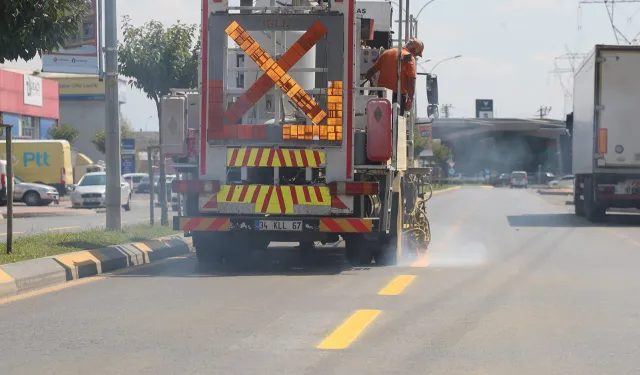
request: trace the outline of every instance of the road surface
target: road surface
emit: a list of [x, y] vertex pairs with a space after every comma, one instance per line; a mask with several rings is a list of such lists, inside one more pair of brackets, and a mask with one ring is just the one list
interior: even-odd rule
[[[54, 231], [79, 231], [99, 227], [104, 227], [106, 220], [106, 214], [103, 208], [99, 210], [76, 210], [71, 214], [66, 213], [63, 215], [20, 218], [14, 218], [14, 234], [16, 237], [25, 236]], [[131, 225], [149, 221], [149, 206], [148, 195], [134, 196], [136, 197], [132, 200], [131, 211], [122, 211], [122, 220], [124, 225]], [[53, 205], [45, 207], [27, 207], [20, 204], [16, 204], [16, 211], [25, 210], [38, 210], [45, 211], [57, 210], [58, 206]], [[0, 224], [0, 242], [6, 241], [6, 222]], [[155, 221], [160, 224], [160, 208], [155, 207]], [[60, 207], [70, 207], [70, 202], [61, 202]], [[169, 216], [173, 216], [174, 212], [169, 209]]]
[[594, 226], [572, 215], [564, 197], [541, 197], [531, 190], [490, 189], [467, 187], [434, 197], [428, 206], [435, 238], [428, 259], [417, 266], [347, 268], [337, 247], [318, 252], [315, 267], [299, 263], [293, 251], [271, 251], [268, 260], [256, 259], [237, 269], [218, 270], [198, 267], [192, 256], [180, 257], [105, 277], [90, 279], [60, 290], [45, 290], [29, 297], [0, 301], [0, 374], [19, 374], [333, 374], [505, 374], [632, 374], [640, 369], [640, 272], [640, 217], [618, 214], [605, 225]]

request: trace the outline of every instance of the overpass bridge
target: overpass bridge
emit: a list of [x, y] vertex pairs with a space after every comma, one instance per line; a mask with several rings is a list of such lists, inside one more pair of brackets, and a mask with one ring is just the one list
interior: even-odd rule
[[565, 122], [560, 120], [537, 119], [499, 118], [488, 119], [466, 118], [440, 118], [432, 120], [418, 118], [417, 124], [427, 124], [431, 121], [433, 138], [438, 139], [452, 149], [457, 173], [473, 174], [480, 170], [488, 169], [502, 173], [509, 172], [513, 170], [525, 170], [529, 172], [537, 172], [539, 167], [545, 172], [551, 172], [561, 174], [571, 170], [570, 151], [570, 140], [566, 132]]

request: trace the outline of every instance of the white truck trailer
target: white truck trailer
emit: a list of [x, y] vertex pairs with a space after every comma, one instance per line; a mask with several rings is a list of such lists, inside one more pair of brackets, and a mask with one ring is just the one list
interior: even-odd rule
[[596, 45], [592, 52], [581, 65], [574, 78], [574, 104], [572, 120], [568, 121], [568, 128], [572, 135], [572, 166], [575, 177], [574, 198], [575, 213], [580, 216], [585, 216], [591, 222], [603, 221], [607, 208], [640, 208], [640, 127], [638, 123], [640, 116], [640, 46]]

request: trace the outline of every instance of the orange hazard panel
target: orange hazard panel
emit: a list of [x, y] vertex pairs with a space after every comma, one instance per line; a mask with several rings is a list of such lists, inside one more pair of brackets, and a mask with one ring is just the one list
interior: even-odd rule
[[372, 219], [330, 219], [320, 219], [320, 232], [327, 232], [350, 233], [359, 232], [357, 233], [368, 232], [372, 232]]
[[188, 231], [230, 231], [230, 218], [179, 218], [179, 230]]
[[266, 73], [252, 85], [223, 115], [232, 123], [237, 122], [248, 109], [252, 106], [275, 84], [301, 109], [314, 124], [319, 124], [327, 115], [318, 105], [297, 83], [287, 72], [296, 63], [301, 59], [303, 55], [311, 49], [328, 31], [318, 20], [276, 62], [269, 55], [237, 22], [233, 21], [225, 30], [226, 34], [230, 36], [251, 59]]
[[284, 124], [282, 130], [282, 138], [285, 140], [317, 140], [342, 141], [342, 81], [329, 81], [327, 91], [328, 113], [326, 119], [327, 124], [317, 125], [306, 125]]
[[207, 139], [218, 139], [222, 138], [223, 128], [223, 115], [224, 111], [223, 100], [224, 92], [222, 80], [210, 80], [208, 83], [208, 89], [209, 93], [208, 98], [208, 122]]
[[606, 128], [601, 128], [599, 129], [598, 130], [597, 151], [598, 154], [606, 154], [608, 150], [608, 133]]

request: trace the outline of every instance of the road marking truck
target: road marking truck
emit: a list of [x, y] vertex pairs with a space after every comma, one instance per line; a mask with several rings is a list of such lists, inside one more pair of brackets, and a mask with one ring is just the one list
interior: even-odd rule
[[[419, 192], [429, 168], [413, 168], [413, 130], [415, 122], [415, 109], [400, 117], [398, 104], [391, 104], [391, 91], [360, 82], [361, 77], [383, 49], [400, 47], [391, 42], [391, 4], [381, 21], [362, 18], [357, 12], [355, 0], [322, 2], [296, 1], [288, 6], [271, 6], [268, 1], [260, 0], [253, 6], [230, 6], [228, 0], [203, 0], [202, 5], [202, 50], [199, 89], [176, 89], [161, 101], [163, 149], [183, 178], [174, 180], [171, 188], [183, 196], [184, 215], [174, 217], [173, 226], [191, 236], [199, 261], [219, 262], [245, 256], [249, 250], [266, 249], [270, 242], [299, 242], [301, 254], [308, 254], [315, 242], [328, 243], [346, 240], [346, 257], [352, 264], [395, 263], [404, 256], [427, 247], [430, 238], [424, 198]], [[409, 38], [416, 35], [417, 24], [412, 20]], [[237, 50], [244, 51], [243, 58], [228, 58], [229, 52], [237, 56]]]
[[637, 72], [640, 67], [640, 46], [596, 45], [591, 53], [586, 57], [574, 77], [573, 113], [567, 116], [567, 128], [572, 137], [572, 166], [575, 177], [574, 190], [574, 201], [575, 213], [580, 216], [585, 216], [591, 222], [603, 221], [607, 208], [640, 208], [640, 128], [636, 125], [640, 117], [640, 106], [637, 101], [640, 96], [640, 77]]

